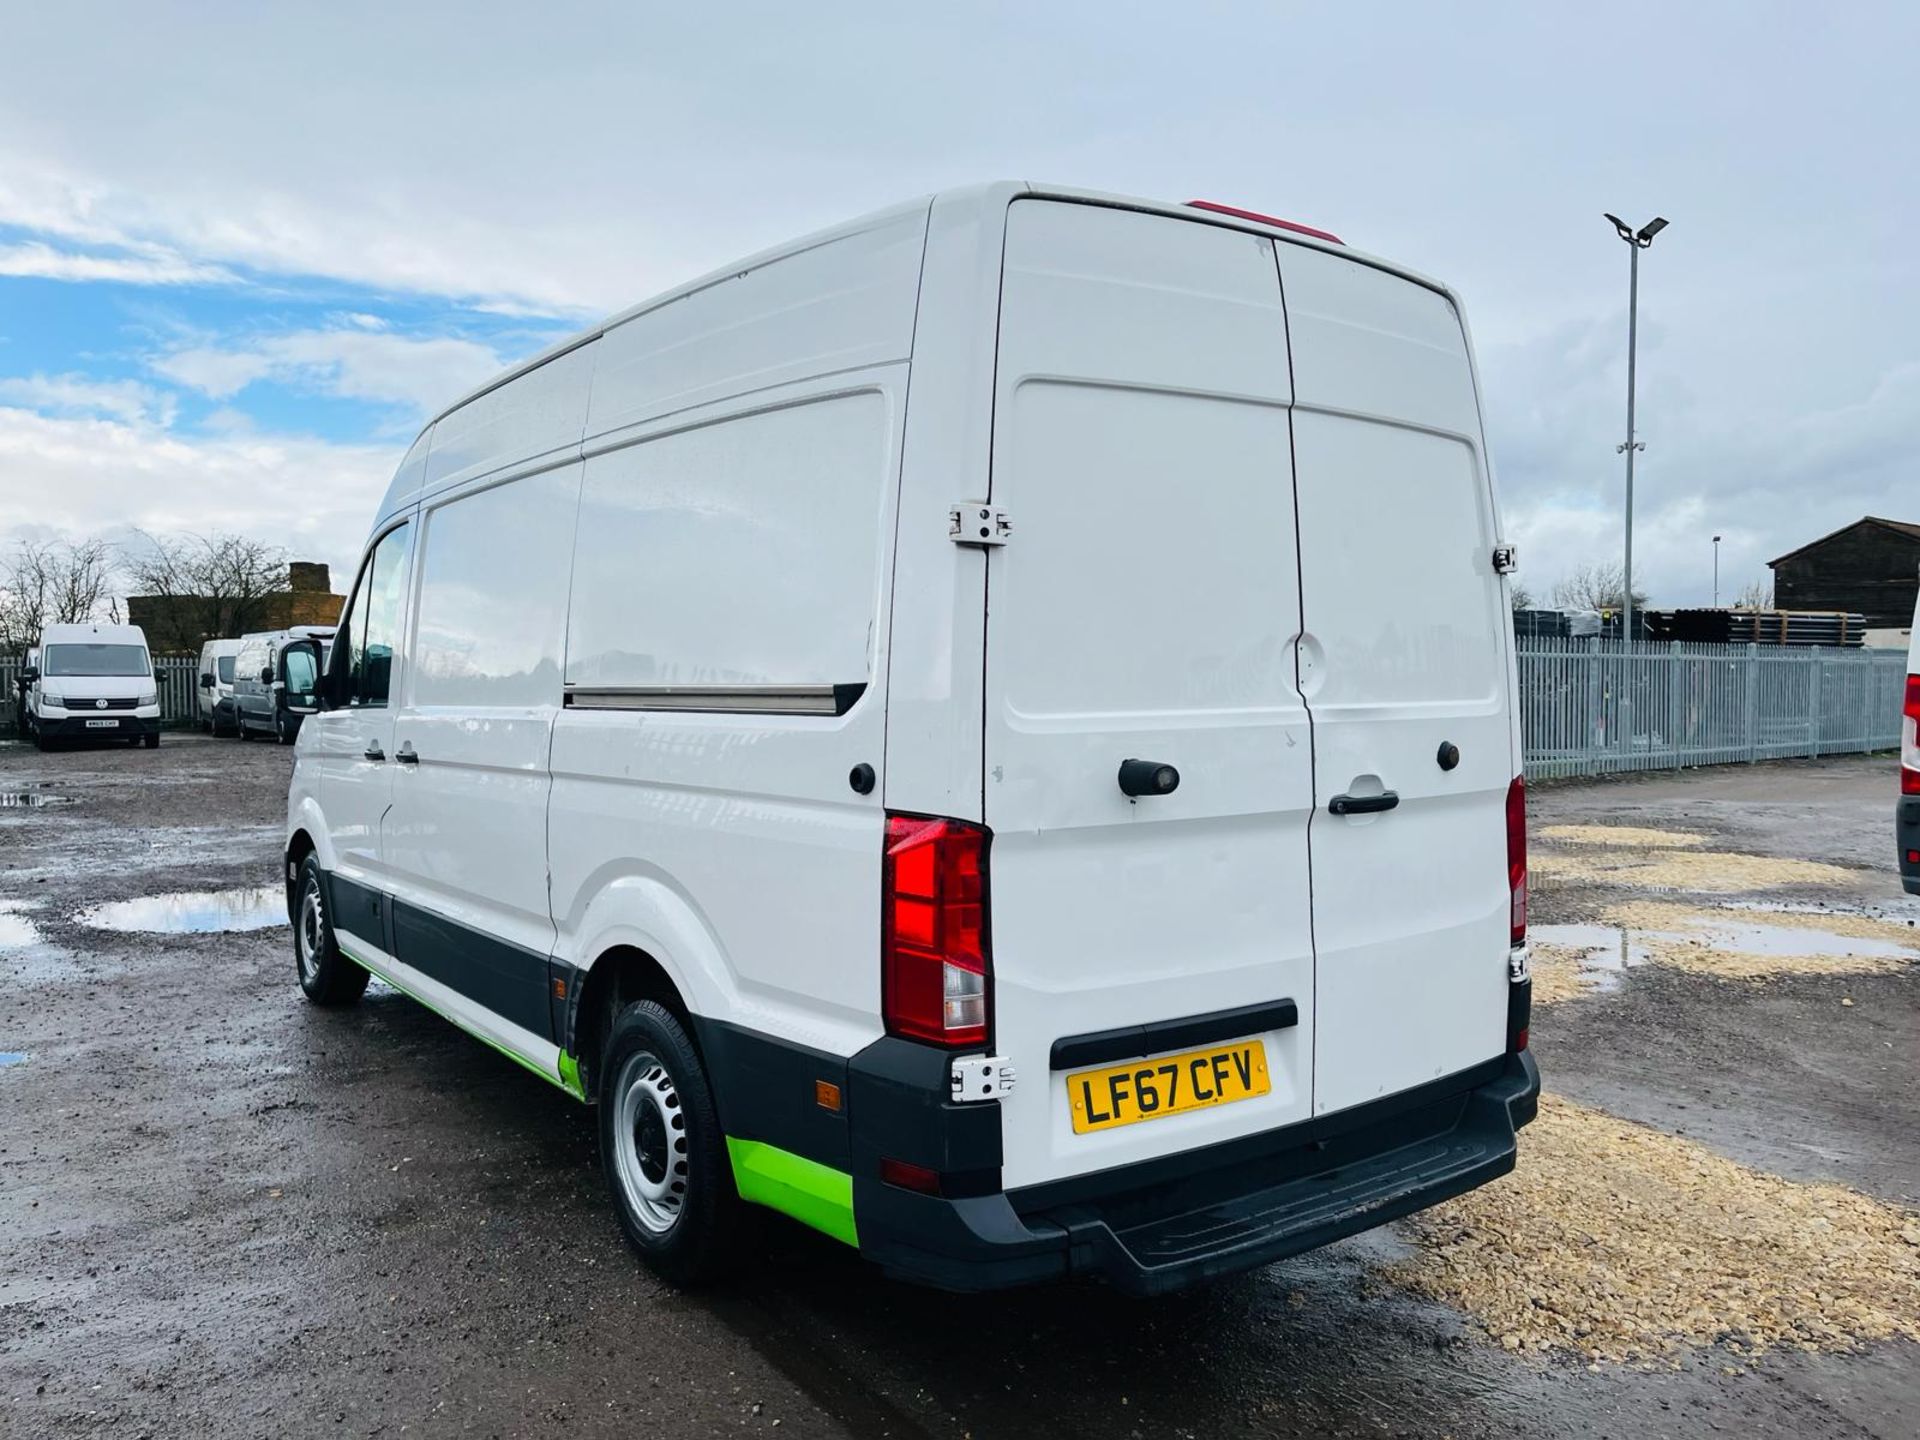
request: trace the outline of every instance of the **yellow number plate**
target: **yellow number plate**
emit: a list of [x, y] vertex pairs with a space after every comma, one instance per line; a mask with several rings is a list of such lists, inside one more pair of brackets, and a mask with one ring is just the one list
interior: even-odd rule
[[1270, 1083], [1263, 1040], [1252, 1039], [1171, 1056], [1071, 1074], [1065, 1078], [1074, 1133], [1086, 1133], [1256, 1097], [1269, 1093]]

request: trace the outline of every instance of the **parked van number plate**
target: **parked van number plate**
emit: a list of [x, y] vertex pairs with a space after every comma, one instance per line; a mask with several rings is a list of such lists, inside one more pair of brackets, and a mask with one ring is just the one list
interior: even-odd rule
[[1263, 1040], [1253, 1039], [1181, 1054], [1070, 1074], [1066, 1080], [1073, 1131], [1085, 1133], [1220, 1105], [1268, 1094], [1271, 1088]]
[[118, 719], [108, 718], [110, 719], [89, 719], [85, 721], [86, 728], [118, 728], [119, 724]]

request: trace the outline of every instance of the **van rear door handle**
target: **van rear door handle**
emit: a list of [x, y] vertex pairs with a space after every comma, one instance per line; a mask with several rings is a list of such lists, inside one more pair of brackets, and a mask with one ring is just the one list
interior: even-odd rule
[[396, 753], [395, 759], [402, 764], [417, 764], [420, 757], [414, 749], [410, 741], [402, 741]]
[[1337, 795], [1330, 800], [1328, 807], [1330, 812], [1337, 815], [1365, 814], [1389, 811], [1397, 807], [1400, 799], [1396, 792], [1389, 790], [1376, 795], [1354, 796], [1345, 794]]
[[384, 761], [386, 757], [384, 750], [378, 741], [374, 740], [369, 742], [364, 752], [364, 757], [373, 761]]

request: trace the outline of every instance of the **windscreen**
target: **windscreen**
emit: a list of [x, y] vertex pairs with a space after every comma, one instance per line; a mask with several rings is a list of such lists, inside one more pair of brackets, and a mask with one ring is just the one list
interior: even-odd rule
[[139, 645], [103, 643], [64, 643], [46, 647], [42, 667], [43, 674], [53, 677], [147, 676], [150, 672], [146, 649]]
[[233, 684], [235, 669], [235, 656], [228, 655], [218, 657], [216, 663], [217, 678], [221, 684]]

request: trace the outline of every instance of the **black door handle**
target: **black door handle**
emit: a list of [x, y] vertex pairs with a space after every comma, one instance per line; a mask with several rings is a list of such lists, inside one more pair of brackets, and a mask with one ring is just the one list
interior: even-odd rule
[[1337, 795], [1330, 800], [1328, 808], [1331, 813], [1338, 815], [1365, 814], [1389, 811], [1397, 807], [1400, 799], [1396, 792], [1389, 790], [1376, 795], [1365, 796]]
[[395, 759], [399, 762], [405, 764], [418, 764], [420, 757], [414, 749], [410, 741], [403, 741], [396, 752]]
[[384, 761], [386, 757], [383, 749], [377, 740], [369, 742], [363, 754], [366, 759], [374, 761]]
[[1118, 776], [1119, 789], [1130, 797], [1162, 795], [1172, 793], [1179, 785], [1179, 772], [1173, 765], [1141, 759], [1125, 759], [1120, 766]]

